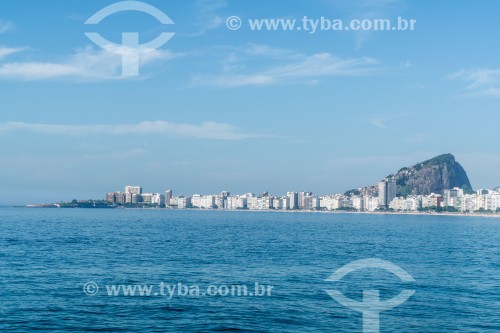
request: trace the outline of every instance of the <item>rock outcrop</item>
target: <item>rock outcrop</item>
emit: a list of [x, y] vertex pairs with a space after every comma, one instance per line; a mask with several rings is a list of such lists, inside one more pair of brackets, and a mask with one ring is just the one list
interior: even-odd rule
[[466, 172], [462, 166], [457, 162], [452, 154], [444, 154], [407, 168], [403, 168], [395, 175], [391, 175], [387, 177], [397, 181], [398, 189], [398, 195], [427, 195], [432, 193], [443, 194], [444, 190], [456, 187], [462, 188], [467, 192], [472, 191], [472, 187]]
[[[395, 180], [397, 184], [397, 195], [401, 196], [416, 195], [443, 194], [445, 189], [450, 189], [457, 187], [464, 189], [465, 193], [472, 193], [472, 187], [466, 172], [462, 166], [457, 162], [452, 154], [444, 154], [406, 168], [402, 168], [395, 174], [385, 177], [388, 179]], [[377, 195], [378, 191], [377, 185], [357, 189], [349, 191], [345, 195], [355, 194], [370, 195]]]

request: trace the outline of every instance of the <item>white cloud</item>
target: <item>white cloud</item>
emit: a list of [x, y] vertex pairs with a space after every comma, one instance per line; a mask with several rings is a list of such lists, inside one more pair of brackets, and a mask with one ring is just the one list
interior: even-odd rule
[[[121, 72], [121, 56], [104, 50], [96, 51], [91, 47], [87, 47], [79, 50], [67, 60], [63, 62], [9, 62], [0, 64], [0, 78], [31, 81], [32, 80], [56, 79], [58, 78], [82, 80], [91, 80], [122, 79]], [[164, 50], [152, 50], [140, 57], [141, 65], [148, 64], [157, 61], [172, 59], [180, 55]], [[7, 49], [8, 54], [21, 51], [21, 49]]]
[[226, 7], [227, 6], [227, 2], [223, 0], [199, 0], [195, 2], [194, 17], [195, 27], [196, 31], [187, 35], [193, 37], [197, 37], [204, 34], [209, 31], [217, 28], [221, 26], [224, 22], [224, 18], [219, 15], [218, 11]]
[[27, 48], [14, 48], [4, 47], [0, 47], [0, 60], [10, 55], [24, 51]]
[[35, 123], [15, 122], [0, 123], [0, 134], [6, 134], [19, 131], [25, 131], [42, 134], [55, 135], [80, 136], [85, 135], [109, 135], [113, 136], [120, 135], [165, 135], [170, 137], [221, 140], [239, 140], [255, 138], [265, 136], [249, 133], [245, 133], [236, 127], [224, 123], [206, 122], [199, 125], [174, 123], [162, 121], [146, 121], [136, 124], [110, 124], [76, 125], [44, 124]]
[[266, 45], [260, 44], [250, 43], [245, 46], [242, 51], [247, 54], [254, 56], [263, 56], [273, 58], [296, 58], [300, 56], [293, 51], [281, 48], [278, 48]]
[[[303, 55], [294, 51], [261, 44], [247, 43], [239, 47], [228, 45], [216, 46], [204, 51], [198, 52], [197, 56], [209, 57], [215, 55], [219, 57], [216, 68], [220, 69], [222, 73], [236, 74], [241, 73], [255, 62], [263, 59], [272, 64], [273, 61], [278, 61], [281, 63], [295, 59], [301, 59]], [[213, 75], [203, 78], [211, 78], [218, 75]]]
[[449, 79], [456, 80], [461, 80], [469, 83], [466, 87], [466, 95], [479, 96], [477, 95], [490, 96], [500, 96], [500, 69], [471, 69], [467, 70], [463, 69], [448, 76]]
[[15, 27], [15, 24], [12, 22], [8, 21], [4, 21], [0, 20], [0, 34], [7, 32], [11, 30]]
[[366, 57], [358, 58], [340, 58], [328, 53], [320, 53], [309, 55], [304, 55], [284, 50], [272, 48], [265, 46], [252, 44], [241, 50], [241, 54], [246, 54], [264, 56], [278, 60], [287, 61], [286, 65], [281, 64], [265, 69], [256, 71], [252, 73], [241, 73], [241, 69], [245, 66], [237, 66], [240, 57], [233, 54], [231, 58], [231, 62], [232, 66], [222, 66], [225, 70], [223, 74], [204, 76], [198, 76], [194, 78], [192, 84], [195, 86], [206, 85], [226, 87], [234, 87], [256, 85], [265, 85], [289, 83], [304, 83], [308, 84], [322, 77], [345, 76], [358, 76], [370, 74], [375, 71], [374, 65], [378, 63], [374, 59]]

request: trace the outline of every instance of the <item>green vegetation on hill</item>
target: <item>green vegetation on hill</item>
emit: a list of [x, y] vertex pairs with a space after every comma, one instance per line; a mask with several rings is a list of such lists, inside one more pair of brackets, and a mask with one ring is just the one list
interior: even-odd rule
[[103, 200], [94, 200], [78, 201], [75, 199], [70, 202], [62, 203], [58, 205], [62, 208], [112, 208], [115, 207], [111, 204]]
[[356, 196], [361, 194], [361, 192], [357, 189], [351, 189], [353, 190], [346, 191], [344, 194], [344, 195], [349, 196]]
[[424, 166], [441, 165], [446, 164], [451, 165], [455, 163], [455, 159], [454, 155], [450, 154], [444, 154], [433, 158], [421, 163], [423, 167]]

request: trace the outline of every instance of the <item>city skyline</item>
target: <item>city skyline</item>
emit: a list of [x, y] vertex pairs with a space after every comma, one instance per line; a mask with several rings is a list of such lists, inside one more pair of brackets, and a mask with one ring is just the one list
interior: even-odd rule
[[[126, 180], [152, 189], [157, 183], [174, 184], [182, 193], [209, 192], [222, 186], [237, 192], [265, 190], [281, 194], [292, 188], [302, 188], [318, 193], [341, 192], [375, 182], [403, 165], [409, 165], [444, 152], [452, 152], [467, 170], [475, 188], [495, 187], [500, 165], [498, 150], [498, 82], [500, 45], [494, 42], [500, 24], [495, 16], [496, 3], [483, 7], [446, 0], [438, 3], [414, 2], [399, 0], [366, 2], [328, 1], [317, 0], [306, 3], [281, 1], [248, 3], [233, 1], [145, 1], [167, 14], [176, 23], [165, 28], [146, 15], [130, 12], [112, 15], [94, 28], [84, 24], [95, 12], [117, 1], [74, 1], [70, 8], [61, 0], [46, 2], [0, 3], [0, 86], [1, 95], [0, 131], [2, 163], [0, 205], [69, 200], [75, 197], [96, 197]], [[303, 31], [252, 31], [246, 26], [238, 30], [229, 30], [224, 22], [235, 14], [243, 19], [275, 18], [394, 19], [401, 17], [417, 20], [413, 31], [318, 31], [314, 34]], [[121, 78], [121, 57], [108, 53], [92, 43], [84, 33], [93, 30], [118, 43], [123, 31], [138, 31], [142, 41], [152, 40], [165, 30], [176, 35], [164, 46], [144, 59], [138, 78]]]
[[[124, 191], [107, 192], [105, 198], [106, 206], [99, 204], [98, 208], [122, 207], [143, 208], [149, 207], [173, 209], [206, 209], [229, 210], [261, 210], [304, 211], [347, 211], [370, 212], [383, 211], [410, 212], [425, 211], [475, 213], [500, 213], [500, 187], [493, 189], [479, 189], [474, 193], [467, 193], [461, 188], [456, 187], [448, 189], [444, 189], [442, 194], [432, 193], [425, 195], [398, 195], [396, 181], [385, 179], [377, 183], [378, 193], [339, 193], [324, 195], [317, 195], [312, 192], [286, 192], [286, 195], [277, 195], [266, 192], [259, 194], [250, 193], [231, 195], [230, 191], [223, 191], [218, 194], [206, 194], [174, 195], [172, 189], [165, 190], [163, 194], [159, 192], [146, 193], [141, 186], [133, 185], [126, 185]], [[73, 200], [72, 203], [67, 203], [43, 205], [29, 205], [29, 207], [78, 207], [78, 204], [83, 204], [87, 207], [92, 207], [94, 200]]]
[[[399, 185], [397, 185], [395, 178], [398, 175], [392, 174], [378, 182], [349, 189], [345, 191], [328, 191], [313, 195], [318, 196], [344, 195], [354, 190], [358, 190], [371, 192], [374, 188], [380, 195], [374, 196], [377, 200], [377, 206], [380, 207], [388, 208], [392, 200], [397, 197], [405, 197], [408, 195], [397, 195]], [[298, 203], [301, 199], [301, 195], [306, 194], [311, 196], [317, 191], [286, 191], [287, 195], [292, 195], [291, 202], [291, 209], [299, 208]], [[108, 192], [108, 194], [115, 193], [129, 193], [132, 195], [138, 195], [142, 194], [143, 186], [135, 185], [126, 185], [124, 191], [116, 190], [113, 192]], [[210, 191], [194, 191], [190, 192], [184, 191], [180, 191], [180, 196], [187, 197], [198, 195], [201, 193], [214, 193], [218, 191], [208, 190]], [[443, 157], [454, 158], [453, 154], [443, 154], [426, 161], [417, 163], [409, 168], [415, 168], [420, 165], [433, 161]], [[267, 195], [274, 196], [272, 193], [279, 193], [279, 191], [259, 191], [252, 190], [250, 191], [236, 191], [236, 192], [254, 195], [257, 193], [263, 193]], [[486, 188], [495, 191], [500, 191], [500, 186], [488, 186], [481, 188], [476, 188], [475, 191], [479, 192]], [[220, 190], [221, 193], [232, 193], [227, 186], [224, 190]], [[152, 195], [161, 196], [162, 191], [147, 193]], [[172, 189], [169, 189], [162, 192], [167, 191], [167, 196], [172, 197]], [[76, 197], [83, 198], [81, 194], [73, 197], [74, 201]], [[59, 199], [52, 202], [61, 202], [65, 201]], [[406, 166], [400, 170], [409, 170]], [[428, 194], [430, 195], [439, 194], [439, 192], [433, 193]], [[88, 196], [91, 201], [96, 198]], [[44, 200], [43, 203], [48, 203], [50, 200]], [[129, 199], [127, 199], [129, 203], [133, 202]], [[469, 189], [474, 191], [474, 187]], [[27, 204], [25, 201], [21, 205]], [[346, 196], [352, 196], [352, 193]], [[453, 189], [449, 187], [447, 190]], [[156, 200], [160, 200], [158, 196]], [[66, 200], [70, 200], [68, 197]], [[170, 187], [174, 188], [175, 186]], [[125, 204], [125, 196], [124, 201]]]

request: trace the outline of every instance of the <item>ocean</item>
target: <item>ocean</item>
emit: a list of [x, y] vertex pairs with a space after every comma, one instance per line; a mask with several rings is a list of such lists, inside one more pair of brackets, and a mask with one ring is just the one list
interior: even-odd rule
[[[379, 313], [380, 332], [500, 332], [500, 219], [479, 217], [307, 213], [100, 209], [48, 209], [0, 208], [0, 332], [355, 332], [363, 332], [363, 313], [338, 303], [326, 290], [337, 290], [352, 300], [362, 303], [364, 290], [378, 290], [382, 302], [395, 297], [403, 290], [413, 290], [415, 294], [398, 306]], [[383, 261], [396, 265], [412, 277], [413, 281], [402, 281], [398, 275], [375, 266], [350, 272], [337, 281], [326, 281], [334, 272], [350, 263], [366, 259]], [[138, 294], [139, 285], [147, 292]], [[233, 293], [246, 289], [247, 294]]]

